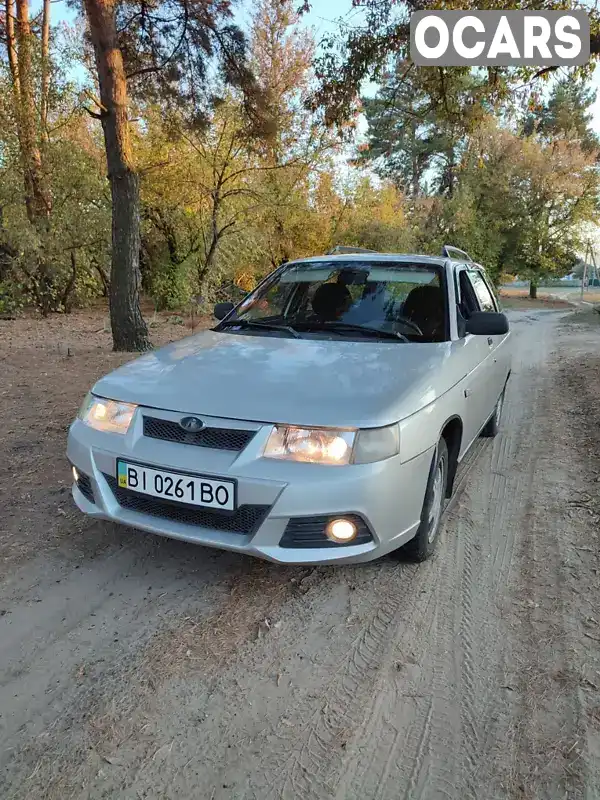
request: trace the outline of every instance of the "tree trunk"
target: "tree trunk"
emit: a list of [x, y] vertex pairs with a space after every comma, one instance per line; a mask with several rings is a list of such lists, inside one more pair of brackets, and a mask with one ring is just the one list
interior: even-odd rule
[[161, 271], [162, 280], [153, 286], [152, 294], [155, 301], [155, 307], [158, 312], [173, 308], [173, 301], [177, 294], [177, 287], [181, 265], [183, 260], [179, 255], [179, 251], [176, 232], [174, 227], [159, 207], [149, 210], [148, 217], [165, 240], [169, 258], [168, 262]]
[[13, 84], [13, 92], [15, 100], [18, 137], [24, 174], [25, 200], [29, 221], [38, 228], [46, 228], [51, 209], [51, 198], [46, 186], [37, 134], [36, 113], [32, 69], [32, 34], [30, 25], [28, 0], [16, 0], [16, 16], [17, 20], [16, 37], [14, 35], [13, 4], [12, 0], [6, 1], [7, 26], [7, 44]]
[[103, 297], [108, 297], [109, 293], [109, 281], [108, 277], [96, 259], [92, 256], [92, 265], [95, 269], [99, 276], [103, 287], [102, 294]]
[[529, 298], [532, 299], [537, 299], [537, 283], [532, 280], [530, 281], [529, 292]]
[[133, 171], [128, 170], [111, 179], [112, 209], [112, 257], [109, 299], [113, 340], [113, 349], [131, 351], [149, 349], [148, 330], [140, 310], [140, 286], [141, 278], [139, 267], [140, 233], [139, 206], [139, 178]]
[[112, 257], [109, 299], [114, 350], [145, 350], [150, 347], [147, 327], [141, 314], [139, 301], [140, 287], [139, 255], [140, 247], [140, 210], [139, 179], [132, 159], [127, 112], [127, 87], [122, 54], [118, 44], [115, 19], [115, 0], [84, 0], [94, 49], [102, 107], [101, 115], [112, 200]]
[[219, 190], [214, 190], [212, 197], [211, 224], [211, 235], [209, 247], [205, 252], [204, 262], [198, 272], [198, 288], [200, 297], [205, 299], [208, 292], [208, 288], [212, 270], [215, 263], [218, 248], [221, 236], [218, 223], [221, 200]]
[[14, 0], [6, 0], [5, 7], [6, 46], [12, 82], [14, 110], [16, 123], [20, 157], [23, 173], [26, 209], [29, 222], [33, 220], [33, 211], [30, 201], [31, 193], [31, 182], [29, 176], [22, 139], [21, 120], [21, 94], [18, 59], [18, 54], [15, 21], [16, 17]]
[[[152, 259], [147, 245], [142, 235], [139, 258], [140, 282], [140, 292], [147, 294], [152, 294], [152, 270], [151, 272]], [[108, 288], [108, 279], [106, 285]]]
[[[33, 78], [33, 39], [29, 11], [29, 0], [16, 0], [16, 29], [14, 22], [14, 0], [6, 0], [6, 21], [7, 47], [12, 80], [18, 143], [23, 173], [25, 205], [28, 219], [38, 234], [40, 248], [35, 260], [35, 272], [31, 277], [35, 287], [34, 295], [45, 317], [51, 310], [54, 301], [53, 282], [51, 268], [44, 253], [45, 237], [49, 230], [52, 205], [52, 198], [44, 170], [39, 138], [39, 130]], [[44, 8], [45, 46], [46, 53], [49, 42], [49, 6], [45, 0]]]
[[6, 32], [6, 43], [9, 63], [13, 86], [13, 93], [15, 100], [15, 113], [18, 114], [20, 105], [20, 85], [18, 67], [18, 60], [15, 29], [15, 19], [14, 0], [6, 0], [5, 4]]
[[212, 235], [210, 245], [205, 257], [204, 264], [199, 268], [198, 275], [199, 295], [205, 300], [208, 293], [208, 288], [212, 270], [214, 264], [219, 242], [217, 234]]
[[49, 89], [50, 84], [49, 59], [50, 23], [51, 0], [43, 0], [42, 32], [41, 53], [41, 89], [40, 112], [41, 140], [46, 145], [49, 139], [48, 130], [48, 111]]

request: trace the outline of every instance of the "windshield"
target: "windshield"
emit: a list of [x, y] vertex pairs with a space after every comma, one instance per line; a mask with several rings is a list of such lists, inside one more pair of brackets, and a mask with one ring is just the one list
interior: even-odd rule
[[239, 305], [235, 313], [221, 324], [230, 328], [237, 320], [249, 331], [265, 326], [285, 326], [293, 332], [335, 331], [337, 335], [360, 338], [361, 327], [368, 333], [379, 331], [383, 335], [398, 334], [398, 339], [423, 342], [444, 341], [447, 337], [445, 294], [441, 285], [441, 269], [427, 264], [396, 262], [341, 262], [337, 260], [292, 264], [277, 272]]

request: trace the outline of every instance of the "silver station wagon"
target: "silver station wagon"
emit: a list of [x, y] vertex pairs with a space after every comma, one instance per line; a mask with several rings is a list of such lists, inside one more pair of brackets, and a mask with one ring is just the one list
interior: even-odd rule
[[215, 306], [216, 327], [139, 357], [98, 381], [84, 401], [68, 436], [68, 455], [73, 471], [73, 497], [78, 507], [88, 515], [194, 543], [231, 550], [282, 563], [301, 564], [369, 561], [403, 546], [409, 557], [421, 561], [433, 553], [445, 504], [452, 493], [457, 467], [477, 437], [496, 435], [510, 371], [510, 333], [484, 269], [455, 248], [445, 247], [441, 256], [383, 254], [343, 247], [328, 255], [287, 262], [272, 273], [237, 306], [226, 302]]

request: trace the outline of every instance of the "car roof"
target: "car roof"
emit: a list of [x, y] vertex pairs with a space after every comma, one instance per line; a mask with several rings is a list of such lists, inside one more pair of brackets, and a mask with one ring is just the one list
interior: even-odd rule
[[329, 254], [294, 259], [281, 265], [286, 267], [291, 264], [329, 262], [333, 261], [346, 262], [363, 262], [368, 261], [381, 263], [390, 262], [396, 263], [401, 262], [434, 266], [447, 267], [469, 266], [474, 267], [485, 272], [485, 268], [477, 262], [465, 259], [461, 260], [442, 256], [430, 256], [422, 254], [387, 253], [367, 252], [361, 253], [351, 253]]
[[285, 266], [296, 263], [317, 263], [325, 261], [330, 262], [391, 262], [420, 263], [427, 265], [444, 266], [446, 263], [454, 261], [442, 256], [437, 257], [418, 254], [378, 253], [364, 252], [366, 253], [357, 253], [327, 254], [295, 259], [286, 263]]

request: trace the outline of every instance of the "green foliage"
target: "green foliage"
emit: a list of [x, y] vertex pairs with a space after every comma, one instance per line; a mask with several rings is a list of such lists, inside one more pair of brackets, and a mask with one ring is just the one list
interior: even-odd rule
[[193, 277], [188, 269], [179, 265], [175, 265], [170, 261], [165, 259], [152, 264], [152, 273], [148, 282], [148, 294], [152, 297], [157, 311], [170, 310], [175, 310], [183, 307], [190, 303], [194, 288]]
[[[315, 83], [311, 34], [299, 27], [293, 0], [264, 0], [256, 6], [249, 39], [249, 58], [261, 96], [262, 134], [249, 122], [247, 93], [215, 84], [220, 96], [199, 127], [175, 97], [165, 98], [165, 86], [151, 88], [152, 80], [136, 82], [131, 127], [133, 150], [141, 181], [141, 269], [143, 290], [157, 310], [180, 311], [199, 301], [206, 310], [215, 299], [237, 299], [283, 260], [324, 253], [339, 243], [383, 251], [439, 254], [444, 243], [462, 247], [499, 279], [504, 272], [536, 280], [570, 272], [588, 226], [598, 215], [597, 139], [589, 124], [592, 95], [584, 81], [556, 81], [546, 99], [533, 96], [524, 114], [511, 109], [511, 77], [503, 70], [478, 75], [464, 69], [414, 69], [400, 47], [397, 63], [390, 60], [374, 39], [363, 39], [365, 61], [381, 55], [380, 93], [362, 104], [369, 127], [367, 138], [349, 165], [343, 140], [326, 127], [324, 118], [344, 105], [344, 73], [340, 73], [339, 93], [327, 109], [311, 109], [309, 102]], [[66, 78], [69, 60], [90, 57], [73, 31], [69, 37], [55, 37], [53, 80], [50, 95], [50, 134], [42, 149], [44, 176], [53, 202], [46, 225], [31, 223], [25, 204], [22, 163], [7, 70], [0, 62], [0, 312], [7, 313], [32, 304], [44, 313], [68, 311], [107, 293], [110, 269], [111, 201], [100, 125], [83, 110], [83, 95]], [[380, 25], [391, 18], [393, 3], [366, 3]], [[345, 133], [353, 132], [356, 117], [345, 115]], [[177, 94], [181, 87], [178, 78], [169, 89]], [[405, 35], [392, 24], [387, 33]]]
[[[26, 187], [11, 77], [5, 64], [0, 63], [0, 179], [0, 277], [13, 304], [35, 306], [44, 313], [69, 311], [74, 307], [86, 304], [104, 290], [101, 275], [108, 271], [110, 239], [110, 200], [100, 134], [96, 125], [79, 105], [78, 92], [66, 75], [67, 62], [62, 57], [72, 52], [65, 39], [55, 31], [53, 38], [48, 124], [48, 132], [41, 130], [41, 120], [37, 118], [35, 134], [41, 161], [41, 177], [48, 199], [48, 213], [35, 219], [26, 205]], [[35, 81], [39, 81], [39, 42], [36, 37], [33, 68]]]
[[591, 108], [596, 98], [596, 93], [583, 81], [570, 78], [559, 79], [553, 86], [548, 98], [545, 102], [540, 102], [537, 96], [531, 98], [528, 111], [523, 122], [523, 131], [525, 136], [537, 135], [547, 141], [557, 138], [577, 139], [587, 153], [598, 149], [599, 139], [592, 127], [592, 115]]
[[26, 305], [26, 298], [23, 292], [23, 287], [9, 279], [4, 281], [0, 281], [0, 314], [10, 314], [21, 310]]
[[[383, 80], [394, 60], [407, 60], [409, 53], [410, 35], [409, 16], [413, 11], [448, 10], [470, 11], [522, 9], [524, 3], [514, 0], [500, 4], [486, 0], [448, 0], [442, 4], [437, 0], [420, 0], [419, 4], [406, 0], [355, 0], [353, 17], [357, 24], [344, 24], [335, 32], [325, 37], [322, 50], [316, 62], [316, 71], [320, 81], [312, 102], [326, 106], [329, 121], [338, 123], [348, 119], [354, 109], [364, 80]], [[542, 76], [536, 66], [518, 68], [510, 67], [492, 67], [482, 70], [481, 91], [476, 102], [496, 103], [514, 97], [521, 88], [546, 77], [548, 73], [545, 69]], [[591, 30], [590, 42], [592, 57], [597, 59], [600, 52], [600, 17], [598, 9], [587, 4]], [[564, 0], [534, 0], [526, 5], [529, 10], [565, 10], [576, 5]], [[472, 72], [466, 67], [436, 68], [430, 70], [442, 79], [465, 78]], [[593, 59], [587, 65], [570, 70], [571, 75], [589, 78], [594, 68]]]
[[456, 183], [456, 168], [469, 133], [480, 124], [486, 113], [486, 84], [483, 78], [468, 72], [458, 71], [448, 73], [432, 68], [415, 69], [411, 64], [400, 60], [385, 76], [376, 98], [366, 98], [363, 102], [363, 109], [369, 125], [369, 141], [360, 149], [360, 160], [370, 164], [379, 175], [392, 180], [409, 195], [416, 197], [426, 191], [428, 182], [436, 193], [452, 196]]
[[[377, 97], [364, 103], [369, 123], [369, 141], [361, 147], [360, 160], [373, 166], [380, 175], [391, 179], [413, 198], [406, 212], [418, 251], [438, 254], [444, 242], [457, 245], [486, 266], [494, 277], [507, 272], [535, 280], [569, 272], [583, 243], [585, 227], [598, 219], [598, 140], [591, 127], [590, 106], [595, 96], [582, 81], [557, 81], [543, 104], [533, 97], [524, 116], [493, 113], [480, 82], [458, 70], [445, 74], [436, 70], [411, 70], [400, 61], [397, 68], [387, 74]], [[473, 103], [479, 92], [481, 102]]]

